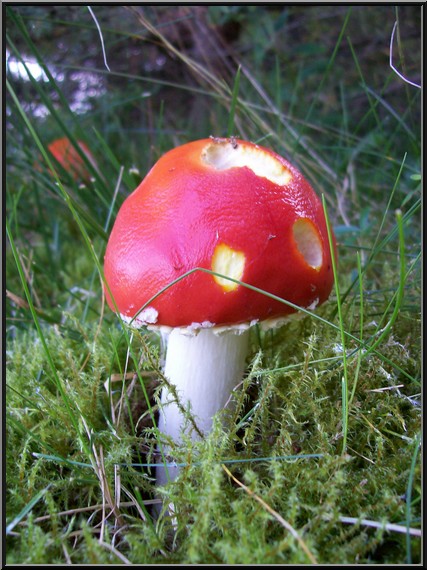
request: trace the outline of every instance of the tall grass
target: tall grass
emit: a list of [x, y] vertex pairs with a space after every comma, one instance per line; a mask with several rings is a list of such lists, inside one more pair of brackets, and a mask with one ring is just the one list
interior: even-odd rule
[[[25, 82], [7, 73], [6, 126], [6, 450], [6, 559], [9, 564], [189, 564], [292, 564], [419, 563], [421, 559], [420, 411], [421, 389], [420, 294], [421, 290], [420, 93], [390, 69], [385, 53], [395, 18], [401, 27], [393, 60], [408, 77], [417, 71], [413, 37], [404, 38], [419, 22], [415, 7], [332, 7], [319, 19], [313, 7], [141, 7], [96, 7], [92, 10], [100, 29], [85, 7], [37, 8], [6, 7], [7, 49], [28, 75]], [[329, 300], [314, 313], [305, 310], [278, 331], [253, 330], [246, 375], [237, 393], [233, 423], [226, 431], [218, 420], [209, 436], [196, 444], [186, 440], [173, 448], [173, 460], [183, 468], [178, 479], [161, 490], [153, 486], [161, 438], [156, 423], [159, 392], [163, 384], [161, 343], [153, 332], [130, 328], [105, 306], [103, 260], [107, 238], [120, 205], [159, 156], [174, 145], [210, 135], [243, 137], [270, 147], [295, 162], [323, 198], [329, 226], [338, 238], [338, 255], [334, 262], [335, 288]], [[47, 148], [52, 139], [67, 136], [91, 173], [91, 181], [79, 182], [52, 160]], [[94, 74], [107, 86], [85, 113], [73, 111], [68, 79], [75, 72]], [[60, 61], [43, 28], [69, 41], [68, 33], [96, 51], [98, 67], [92, 55], [76, 48]], [[138, 50], [138, 60], [119, 61], [108, 50], [124, 46]], [[161, 502], [177, 506], [178, 520], [152, 509]], [[77, 145], [80, 139], [87, 143], [98, 162], [95, 168]], [[253, 49], [255, 30], [269, 40]], [[37, 62], [46, 75], [42, 82], [29, 62]], [[224, 33], [238, 29], [238, 40], [225, 42]], [[163, 62], [156, 72], [141, 64]], [[104, 66], [100, 31], [110, 71]]]

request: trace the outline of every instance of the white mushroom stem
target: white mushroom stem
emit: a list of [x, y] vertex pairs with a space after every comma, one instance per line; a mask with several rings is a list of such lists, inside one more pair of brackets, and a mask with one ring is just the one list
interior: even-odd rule
[[[159, 422], [159, 430], [168, 436], [175, 442], [179, 443], [183, 431], [194, 439], [199, 439], [200, 435], [210, 431], [214, 415], [229, 403], [232, 392], [243, 376], [248, 348], [249, 331], [230, 331], [220, 334], [215, 334], [214, 329], [202, 329], [195, 335], [184, 334], [178, 329], [173, 329], [168, 338], [164, 374], [170, 384], [175, 387], [178, 404], [172, 390], [165, 387], [162, 392]], [[156, 476], [157, 486], [176, 478], [179, 471], [178, 467], [166, 467], [158, 465]], [[189, 411], [198, 429], [194, 429], [194, 425], [183, 413], [183, 409]], [[167, 455], [169, 450], [168, 446], [163, 446], [163, 453]]]

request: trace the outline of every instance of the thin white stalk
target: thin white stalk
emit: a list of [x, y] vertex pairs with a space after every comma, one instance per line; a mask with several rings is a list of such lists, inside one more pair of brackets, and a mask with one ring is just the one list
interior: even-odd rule
[[398, 24], [397, 20], [394, 24], [392, 31], [390, 42], [389, 60], [389, 64], [392, 70], [404, 81], [410, 85], [420, 89], [423, 87], [421, 85], [411, 81], [401, 74], [394, 65], [393, 62], [393, 50], [394, 36], [396, 28]]
[[104, 59], [104, 63], [107, 69], [107, 70], [111, 72], [111, 70], [107, 62], [106, 52], [105, 49], [102, 31], [93, 11], [89, 5], [88, 9], [94, 21], [99, 33], [101, 44]]
[[[178, 329], [173, 329], [168, 338], [164, 373], [172, 388], [170, 390], [165, 387], [162, 392], [159, 422], [159, 430], [178, 444], [183, 433], [188, 434], [195, 440], [211, 430], [214, 415], [225, 407], [232, 391], [241, 380], [243, 376], [248, 347], [249, 331], [237, 333], [231, 331], [216, 335], [213, 329], [201, 329], [197, 335], [184, 334]], [[158, 486], [176, 478], [180, 468], [159, 466], [156, 475]], [[168, 447], [163, 446], [164, 453], [168, 454]], [[174, 396], [174, 389], [179, 402]], [[194, 424], [189, 418], [194, 418]]]

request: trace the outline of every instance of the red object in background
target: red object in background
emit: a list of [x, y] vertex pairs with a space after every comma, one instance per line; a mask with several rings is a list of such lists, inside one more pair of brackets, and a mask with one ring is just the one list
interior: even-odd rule
[[[90, 180], [91, 174], [84, 161], [71, 141], [68, 138], [65, 137], [57, 139], [48, 145], [48, 149], [56, 160], [66, 171], [70, 173], [75, 180], [86, 181]], [[77, 141], [80, 148], [94, 167], [96, 168], [96, 163], [86, 144], [81, 141]]]

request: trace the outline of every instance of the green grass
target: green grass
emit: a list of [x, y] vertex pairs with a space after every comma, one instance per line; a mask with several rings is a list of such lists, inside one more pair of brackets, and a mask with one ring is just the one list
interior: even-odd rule
[[[398, 20], [393, 64], [413, 82], [419, 72], [419, 6], [328, 7], [320, 19], [314, 7], [210, 6], [194, 12], [184, 7], [95, 7], [111, 72], [105, 68], [98, 30], [86, 7], [8, 7], [5, 11], [8, 49], [15, 59], [39, 61], [48, 79], [23, 81], [7, 73], [6, 112], [5, 390], [6, 560], [7, 564], [406, 564], [421, 563], [421, 197], [420, 90], [399, 78], [388, 66], [388, 47], [394, 20]], [[299, 166], [323, 200], [329, 223], [338, 240], [338, 257], [334, 261], [335, 286], [327, 303], [276, 330], [253, 329], [245, 379], [236, 397], [235, 416], [226, 430], [218, 420], [204, 441], [176, 445], [174, 459], [183, 466], [178, 479], [160, 491], [165, 504], [174, 503], [179, 515], [176, 528], [166, 512], [156, 520], [151, 507], [159, 498], [154, 486], [157, 441], [156, 412], [162, 381], [160, 340], [152, 331], [127, 329], [107, 306], [102, 292], [104, 251], [109, 232], [122, 202], [161, 154], [174, 146], [200, 137], [237, 135], [272, 148]], [[87, 142], [100, 167], [85, 186], [77, 183], [48, 157], [47, 144], [60, 135]], [[72, 110], [73, 72], [95, 73], [106, 88], [83, 114]], [[52, 37], [68, 46], [65, 56]], [[48, 114], [37, 116], [41, 105]]]

